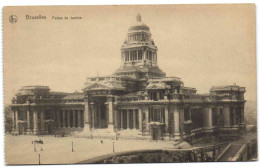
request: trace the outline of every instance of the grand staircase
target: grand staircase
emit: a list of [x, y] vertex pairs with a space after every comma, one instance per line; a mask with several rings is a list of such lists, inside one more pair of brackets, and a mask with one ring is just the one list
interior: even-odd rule
[[231, 160], [236, 154], [242, 146], [244, 144], [231, 144], [231, 145], [227, 151], [217, 160], [220, 162], [231, 161]]

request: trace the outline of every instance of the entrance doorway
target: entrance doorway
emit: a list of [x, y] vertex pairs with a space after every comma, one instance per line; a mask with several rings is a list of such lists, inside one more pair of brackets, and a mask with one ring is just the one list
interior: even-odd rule
[[106, 104], [105, 104], [107, 100], [106, 97], [95, 97], [94, 99], [93, 97], [94, 105], [95, 106], [94, 109], [95, 109], [94, 112], [94, 128], [98, 129], [107, 128], [108, 128], [108, 113], [107, 109]]
[[19, 123], [18, 126], [19, 130], [18, 128], [19, 135], [23, 135], [25, 132], [25, 127], [23, 123]]

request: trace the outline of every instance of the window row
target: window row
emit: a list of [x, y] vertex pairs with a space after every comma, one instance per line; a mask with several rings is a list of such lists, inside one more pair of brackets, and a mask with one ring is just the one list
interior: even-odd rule
[[[134, 50], [132, 51], [126, 51], [125, 54], [125, 61], [131, 61], [142, 60], [143, 58], [143, 54], [142, 50]], [[147, 51], [145, 56], [146, 58], [147, 59], [151, 61], [154, 61], [155, 63], [156, 59], [156, 53], [151, 51]]]
[[126, 51], [125, 54], [125, 61], [129, 61], [142, 60], [142, 50], [134, 50], [132, 51]]
[[147, 41], [149, 38], [149, 36], [145, 34], [136, 34], [132, 35], [129, 35], [128, 37], [128, 41]]

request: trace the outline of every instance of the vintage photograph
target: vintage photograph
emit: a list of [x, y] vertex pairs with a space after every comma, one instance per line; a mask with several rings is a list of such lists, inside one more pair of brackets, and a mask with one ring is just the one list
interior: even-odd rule
[[203, 5], [152, 5], [46, 6], [9, 6], [3, 8], [4, 90], [5, 165], [85, 164], [161, 163], [198, 162], [223, 162], [258, 161], [257, 140], [257, 105], [255, 4], [205, 4]]

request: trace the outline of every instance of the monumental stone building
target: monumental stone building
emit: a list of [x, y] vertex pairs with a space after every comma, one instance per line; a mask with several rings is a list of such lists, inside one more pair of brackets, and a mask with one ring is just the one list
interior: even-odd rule
[[82, 135], [88, 135], [96, 131], [101, 130], [108, 135], [122, 132], [133, 132], [132, 136], [146, 136], [155, 139], [191, 140], [195, 138], [204, 137], [210, 138], [215, 137], [223, 138], [240, 136], [245, 129], [244, 118], [244, 106], [245, 102], [244, 98], [245, 88], [237, 85], [217, 86], [212, 87], [208, 94], [198, 94], [196, 88], [186, 87], [181, 79], [177, 77], [166, 77], [166, 73], [161, 70], [157, 63], [158, 58], [157, 51], [157, 47], [154, 42], [149, 27], [143, 23], [139, 14], [136, 18], [136, 23], [128, 29], [127, 36], [121, 47], [121, 66], [110, 76], [100, 76], [88, 78], [82, 92], [68, 93], [54, 92], [47, 86], [28, 86], [22, 87], [13, 99], [11, 107], [13, 115], [13, 133], [18, 134], [55, 134], [63, 132], [67, 133], [71, 132]]

